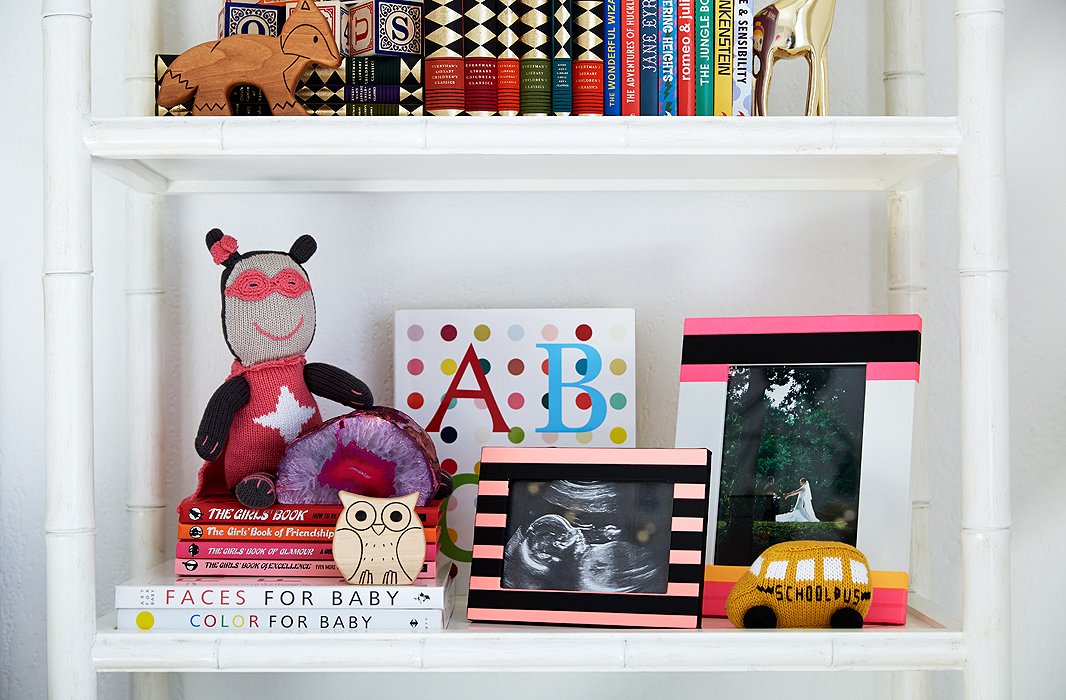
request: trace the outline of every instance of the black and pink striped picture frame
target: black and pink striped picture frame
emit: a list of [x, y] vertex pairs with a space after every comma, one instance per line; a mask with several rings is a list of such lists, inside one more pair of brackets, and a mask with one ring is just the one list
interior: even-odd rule
[[567, 625], [693, 629], [700, 625], [711, 454], [707, 449], [485, 448], [482, 455], [475, 522], [468, 611], [470, 621]]

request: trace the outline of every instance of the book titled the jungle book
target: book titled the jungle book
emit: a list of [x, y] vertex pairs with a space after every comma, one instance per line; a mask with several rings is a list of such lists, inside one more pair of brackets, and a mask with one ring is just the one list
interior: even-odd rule
[[499, 57], [497, 61], [497, 101], [498, 113], [502, 116], [517, 116], [520, 111], [520, 45], [519, 0], [499, 0]]
[[573, 110], [573, 62], [574, 52], [573, 33], [575, 28], [573, 22], [574, 0], [552, 0], [551, 31], [552, 99], [552, 114], [559, 116], [569, 115]]
[[659, 13], [657, 0], [640, 0], [640, 71], [639, 78], [640, 100], [640, 116], [657, 116], [659, 112], [658, 100], [659, 96], [658, 81], [659, 57]]
[[464, 73], [465, 77], [464, 98], [465, 112], [472, 116], [494, 116], [497, 112], [498, 87], [497, 80], [497, 58], [499, 51], [498, 36], [499, 32], [498, 11], [498, 0], [466, 0], [464, 4]]
[[425, 0], [424, 29], [425, 56], [424, 63], [425, 113], [435, 116], [454, 116], [463, 113], [465, 96], [464, 33], [463, 0]]
[[752, 88], [753, 82], [752, 67], [753, 33], [753, 20], [751, 4], [751, 0], [735, 0], [734, 43], [733, 100], [733, 116], [750, 116], [752, 112]]
[[714, 116], [733, 116], [734, 16], [734, 0], [714, 0], [715, 9], [714, 20], [714, 49], [713, 56], [714, 78]]
[[574, 23], [576, 54], [573, 67], [574, 72], [573, 91], [573, 114], [581, 116], [602, 116], [604, 112], [604, 84], [603, 75], [604, 67], [603, 0], [576, 0], [576, 9]]
[[658, 82], [659, 96], [659, 116], [677, 116], [676, 89], [676, 0], [660, 0], [659, 11], [659, 67]]
[[604, 0], [604, 115], [609, 116], [618, 116], [622, 114], [621, 74], [621, 23], [620, 10], [621, 0]]
[[552, 72], [550, 55], [551, 43], [549, 34], [551, 27], [551, 0], [520, 0], [520, 91], [520, 114], [534, 116], [549, 115], [552, 109]]
[[695, 76], [695, 0], [677, 0], [677, 66], [676, 70], [677, 78], [677, 100], [679, 116], [692, 116], [696, 115]]
[[621, 96], [623, 116], [635, 116], [640, 114], [640, 18], [639, 0], [621, 0]]
[[715, 115], [714, 106], [715, 85], [714, 74], [714, 44], [715, 40], [714, 25], [714, 0], [695, 0], [695, 92], [696, 116], [711, 116]]
[[395, 404], [410, 415], [432, 436], [443, 468], [453, 474], [454, 492], [446, 506], [441, 538], [441, 554], [457, 562], [471, 561], [474, 504], [481, 449], [485, 446], [604, 446], [627, 447], [635, 445], [634, 312], [630, 309], [467, 310], [397, 311], [395, 319]]

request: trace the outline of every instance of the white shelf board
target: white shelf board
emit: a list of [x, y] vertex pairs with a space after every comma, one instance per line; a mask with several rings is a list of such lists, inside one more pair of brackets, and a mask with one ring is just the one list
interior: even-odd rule
[[403, 634], [177, 633], [116, 631], [114, 613], [101, 618], [92, 655], [97, 671], [180, 671], [460, 671], [464, 672], [549, 671], [685, 671], [944, 670], [961, 669], [966, 661], [963, 634], [956, 628], [947, 627], [912, 606], [906, 627], [870, 626], [860, 630], [736, 630], [726, 620], [708, 619], [701, 630], [619, 630], [473, 624], [465, 621], [465, 608], [458, 605], [450, 628], [440, 633]]
[[93, 120], [84, 137], [97, 168], [136, 188], [160, 193], [235, 192], [509, 191], [862, 190], [908, 189], [954, 167], [961, 138], [955, 117], [927, 118], [876, 117], [813, 118], [797, 117], [735, 119], [640, 117], [619, 118], [487, 117], [483, 118], [383, 117], [347, 118], [239, 117], [149, 117]]

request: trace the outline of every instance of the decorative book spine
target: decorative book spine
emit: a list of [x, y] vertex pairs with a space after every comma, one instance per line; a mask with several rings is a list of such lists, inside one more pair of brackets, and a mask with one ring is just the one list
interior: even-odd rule
[[715, 115], [714, 106], [714, 75], [713, 60], [714, 48], [713, 13], [714, 9], [713, 0], [696, 0], [696, 46], [695, 57], [696, 73], [695, 77], [696, 101], [696, 114], [700, 116], [711, 116]]
[[386, 104], [409, 105], [416, 101], [420, 104], [422, 100], [423, 92], [422, 88], [409, 88], [398, 85], [351, 85], [346, 87], [345, 101], [349, 103], [362, 104], [371, 104], [375, 103]]
[[552, 114], [559, 116], [569, 115], [573, 110], [573, 47], [572, 0], [552, 0], [551, 37], [552, 93]]
[[463, 29], [464, 19], [462, 11], [464, 0], [426, 0], [424, 17], [425, 69], [425, 110], [427, 114], [438, 116], [453, 116], [461, 114], [464, 108], [465, 76], [463, 49], [464, 43]]
[[733, 81], [733, 0], [715, 0], [714, 34], [715, 38], [714, 59], [714, 116], [731, 116], [733, 112], [733, 101], [732, 97]]
[[577, 0], [577, 11], [575, 17], [577, 55], [574, 64], [574, 113], [580, 116], [595, 115], [601, 117], [604, 113], [604, 77], [603, 0]]
[[498, 22], [499, 26], [499, 57], [497, 61], [497, 101], [498, 113], [503, 116], [516, 116], [520, 110], [520, 56], [518, 0], [498, 0], [499, 6]]
[[621, 41], [620, 0], [604, 0], [604, 114], [608, 116], [619, 116], [622, 112], [621, 69]]
[[640, 25], [639, 14], [639, 0], [621, 0], [621, 99], [623, 116], [632, 116], [640, 114], [640, 86], [639, 77], [640, 73], [639, 48]]
[[418, 100], [417, 102], [401, 103], [351, 103], [347, 105], [347, 116], [423, 116], [425, 113], [422, 101]]
[[519, 0], [522, 12], [520, 20], [521, 33], [520, 48], [520, 114], [525, 115], [548, 115], [551, 110], [551, 63], [549, 55], [550, 45], [548, 33], [550, 22], [547, 12], [550, 8], [550, 0]]
[[676, 65], [675, 24], [676, 0], [660, 0], [659, 47], [658, 99], [660, 116], [676, 116], [677, 112], [676, 93]]
[[695, 92], [694, 10], [696, 0], [677, 0], [677, 103], [678, 107], [677, 112], [679, 116], [692, 116], [696, 115]]
[[753, 21], [751, 5], [751, 0], [735, 0], [734, 39], [733, 112], [733, 116], [750, 116], [752, 112], [752, 75], [751, 71], [753, 40]]
[[658, 115], [658, 50], [659, 46], [658, 37], [658, 0], [640, 0], [640, 73], [639, 77], [640, 93], [640, 114], [646, 116]]
[[312, 633], [317, 632], [346, 633], [420, 633], [445, 629], [452, 610], [450, 606], [442, 610], [364, 610], [360, 611], [298, 608], [249, 610], [245, 609], [234, 611], [213, 608], [181, 609], [120, 609], [116, 611], [117, 629], [141, 632], [153, 631], [220, 634], [235, 633]]
[[464, 103], [466, 113], [473, 116], [494, 116], [497, 112], [497, 88], [498, 23], [497, 12], [498, 0], [468, 0], [465, 5], [464, 21], [465, 39], [465, 55], [464, 59], [465, 89]]

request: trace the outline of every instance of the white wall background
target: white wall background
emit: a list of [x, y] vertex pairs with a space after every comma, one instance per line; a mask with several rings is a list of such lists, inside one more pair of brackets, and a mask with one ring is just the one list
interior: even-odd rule
[[[229, 360], [218, 325], [217, 270], [203, 246], [203, 232], [216, 225], [248, 247], [285, 249], [300, 232], [313, 232], [321, 251], [308, 265], [319, 299], [319, 329], [310, 356], [348, 368], [369, 382], [383, 401], [391, 398], [391, 313], [399, 307], [500, 306], [633, 306], [637, 308], [641, 445], [664, 446], [672, 442], [681, 319], [687, 315], [860, 313], [885, 311], [884, 197], [864, 194], [610, 194], [413, 196], [392, 194], [307, 197], [174, 197], [168, 204], [166, 222], [168, 359], [168, 492], [171, 505], [192, 488], [197, 462], [190, 443], [204, 402], [227, 371]], [[1041, 37], [1066, 23], [1062, 0], [1014, 0], [1008, 20], [1012, 353], [1014, 552], [1014, 689], [1018, 698], [1066, 698], [1066, 665], [1061, 663], [1066, 615], [1058, 593], [1066, 567], [1054, 544], [1066, 481], [1059, 458], [1066, 413], [1066, 376], [1060, 367], [1066, 335], [1058, 270], [1066, 254], [1066, 180], [1060, 162], [1066, 146], [1057, 115], [1066, 111], [1060, 84], [1064, 59]], [[0, 699], [45, 696], [42, 421], [40, 27], [38, 2], [6, 3], [0, 36], [0, 93], [8, 97], [0, 114], [0, 201], [5, 214], [0, 279]], [[271, 697], [409, 692], [476, 698], [609, 697], [890, 697], [889, 675], [770, 674], [517, 677], [489, 673], [479, 679], [447, 675], [276, 676], [239, 674], [174, 676], [172, 697], [205, 700], [248, 694]], [[123, 435], [136, 426], [125, 405], [122, 188], [98, 175], [95, 201], [98, 610], [110, 608], [111, 586], [127, 577], [125, 499], [128, 466]], [[923, 381], [932, 401], [938, 570], [933, 592], [951, 608], [959, 609], [957, 346], [953, 178], [949, 175], [930, 185], [928, 227], [932, 307], [926, 321]], [[840, 2], [832, 52], [832, 107], [835, 114], [881, 114], [882, 3]], [[121, 0], [95, 0], [94, 107], [98, 114], [118, 115], [122, 104], [124, 12]], [[930, 113], [954, 112], [951, 0], [932, 0], [926, 4]], [[216, 0], [185, 0], [167, 5], [166, 51], [176, 53], [213, 35]], [[798, 67], [780, 73], [776, 112], [796, 112], [801, 102]], [[126, 697], [128, 677], [103, 676], [101, 698]], [[958, 695], [958, 674], [937, 678], [938, 698]]]

